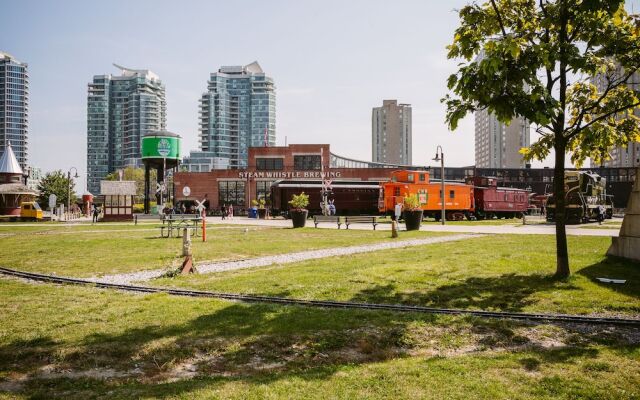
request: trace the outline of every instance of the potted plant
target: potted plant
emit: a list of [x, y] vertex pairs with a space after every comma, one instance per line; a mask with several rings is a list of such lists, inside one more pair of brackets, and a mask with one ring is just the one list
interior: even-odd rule
[[266, 210], [267, 212], [265, 205], [266, 203], [264, 198], [260, 198], [257, 202], [258, 210], [257, 208], [258, 218], [261, 219], [265, 219], [266, 217]]
[[411, 195], [404, 198], [404, 210], [403, 214], [405, 222], [406, 228], [408, 231], [413, 230], [419, 230], [422, 221], [423, 211], [417, 195]]
[[308, 213], [307, 207], [309, 203], [309, 196], [303, 192], [298, 195], [293, 194], [292, 199], [289, 203], [291, 207], [289, 211], [293, 223], [293, 227], [296, 228], [304, 227], [305, 226]]

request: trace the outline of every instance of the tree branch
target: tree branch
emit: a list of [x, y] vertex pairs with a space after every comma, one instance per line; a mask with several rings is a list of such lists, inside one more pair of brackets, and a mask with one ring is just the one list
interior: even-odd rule
[[496, 14], [503, 36], [506, 37], [507, 35], [500, 13], [495, 3], [495, 0], [491, 0], [491, 3]]
[[[607, 87], [599, 97], [598, 99], [593, 102], [591, 106], [583, 108], [580, 112], [578, 116], [572, 125], [567, 128], [566, 131], [570, 131], [578, 127], [579, 127], [588, 111], [592, 110], [597, 107], [604, 98], [609, 94], [611, 90], [615, 89], [625, 84], [628, 80], [638, 69], [637, 67], [629, 71], [624, 77], [623, 77], [616, 81], [616, 78], [611, 79], [607, 75]], [[574, 134], [570, 132], [569, 137], [575, 136]]]
[[618, 109], [613, 110], [594, 119], [585, 125], [581, 127], [576, 127], [573, 132], [569, 133], [565, 138], [569, 139], [575, 136], [580, 132], [592, 125], [600, 121], [620, 112], [640, 106], [640, 100], [639, 102], [627, 105], [623, 107], [619, 107]]

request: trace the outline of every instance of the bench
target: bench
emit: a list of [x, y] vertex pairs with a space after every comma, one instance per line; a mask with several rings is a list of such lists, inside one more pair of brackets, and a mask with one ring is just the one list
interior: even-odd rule
[[[166, 215], [161, 217], [162, 224], [160, 227], [161, 233], [161, 237], [169, 237], [173, 236], [174, 230], [178, 231], [176, 237], [179, 237], [182, 229], [188, 229], [193, 237], [198, 235], [198, 226], [202, 219], [199, 215], [177, 214], [175, 215]], [[167, 236], [164, 235], [164, 230], [167, 229]]]
[[339, 230], [343, 222], [342, 221], [341, 217], [337, 216], [329, 216], [317, 215], [315, 216], [314, 217], [314, 222], [316, 229], [318, 225], [318, 224], [322, 222], [334, 223], [338, 223], [337, 224]]
[[353, 223], [369, 223], [373, 224], [373, 229], [376, 230], [376, 227], [378, 223], [378, 216], [347, 216], [346, 218], [345, 216], [345, 221], [346, 229], [348, 229], [350, 224]]

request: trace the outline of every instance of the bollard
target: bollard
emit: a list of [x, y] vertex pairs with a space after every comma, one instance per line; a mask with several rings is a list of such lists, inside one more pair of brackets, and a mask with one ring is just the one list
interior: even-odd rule
[[183, 231], [183, 251], [182, 253], [185, 258], [182, 264], [181, 274], [186, 274], [195, 272], [193, 264], [192, 256], [191, 241], [189, 231], [186, 227]]
[[192, 255], [191, 248], [191, 239], [189, 233], [189, 231], [186, 227], [183, 231], [183, 256], [190, 256]]
[[206, 212], [204, 209], [202, 212], [202, 241], [205, 242], [206, 242]]
[[392, 222], [392, 238], [397, 238], [398, 236], [398, 231], [397, 222], [398, 221], [394, 220]]

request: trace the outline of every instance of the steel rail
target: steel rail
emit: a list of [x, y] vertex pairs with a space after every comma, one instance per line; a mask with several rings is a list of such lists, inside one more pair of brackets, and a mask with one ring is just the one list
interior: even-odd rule
[[105, 289], [111, 289], [141, 293], [163, 293], [171, 295], [192, 297], [211, 298], [257, 303], [265, 303], [325, 308], [376, 310], [399, 312], [410, 312], [430, 314], [461, 315], [466, 315], [485, 318], [574, 323], [601, 325], [611, 325], [640, 326], [640, 319], [631, 319], [561, 314], [531, 313], [474, 310], [442, 308], [394, 304], [366, 303], [324, 300], [310, 300], [268, 296], [203, 291], [162, 287], [155, 287], [119, 284], [103, 282], [97, 282], [84, 279], [71, 278], [26, 272], [0, 267], [0, 273], [10, 276], [37, 281], [60, 284], [90, 286]]

